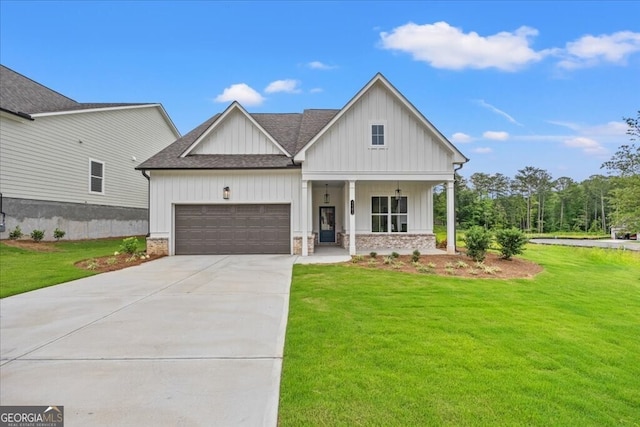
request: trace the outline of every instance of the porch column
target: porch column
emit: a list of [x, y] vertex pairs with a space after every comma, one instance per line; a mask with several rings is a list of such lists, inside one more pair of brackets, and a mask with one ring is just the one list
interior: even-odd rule
[[446, 185], [447, 193], [446, 197], [447, 205], [447, 254], [455, 254], [456, 250], [455, 222], [456, 220], [454, 192], [454, 181], [448, 181]]
[[433, 185], [428, 185], [426, 192], [426, 232], [432, 234], [434, 225], [434, 216], [433, 193]]
[[[355, 207], [355, 200], [356, 196], [355, 191], [355, 181], [350, 179], [349, 184], [349, 200], [347, 208], [349, 212], [349, 251], [350, 255], [356, 255], [356, 241], [355, 230], [356, 226]], [[350, 210], [353, 204], [354, 211]]]
[[302, 241], [301, 256], [308, 256], [308, 198], [308, 180], [302, 180], [301, 198], [302, 196], [301, 205], [302, 237]]

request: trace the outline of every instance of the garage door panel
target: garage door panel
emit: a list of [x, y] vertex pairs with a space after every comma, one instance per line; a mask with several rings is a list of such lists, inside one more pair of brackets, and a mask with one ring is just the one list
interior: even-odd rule
[[290, 253], [290, 205], [175, 205], [175, 254], [224, 254], [261, 253], [270, 254], [281, 253], [286, 254]]

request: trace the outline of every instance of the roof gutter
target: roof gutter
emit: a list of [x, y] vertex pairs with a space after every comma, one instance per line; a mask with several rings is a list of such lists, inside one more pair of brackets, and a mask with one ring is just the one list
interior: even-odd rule
[[148, 183], [148, 196], [147, 221], [148, 227], [147, 233], [145, 237], [150, 237], [150, 175], [147, 174], [146, 170], [141, 170], [142, 175], [147, 179]]

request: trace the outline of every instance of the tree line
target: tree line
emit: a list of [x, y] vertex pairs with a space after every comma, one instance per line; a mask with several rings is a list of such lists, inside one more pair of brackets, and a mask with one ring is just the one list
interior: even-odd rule
[[[517, 228], [529, 232], [567, 232], [576, 231], [608, 234], [611, 226], [634, 232], [640, 231], [640, 145], [635, 144], [640, 135], [640, 110], [636, 118], [626, 118], [631, 144], [622, 145], [609, 161], [604, 162], [601, 167], [607, 174], [595, 174], [580, 182], [565, 176], [555, 178], [546, 170], [531, 166], [521, 169], [512, 177], [501, 174], [474, 173], [468, 179], [456, 174], [456, 202], [458, 226], [465, 228], [480, 226], [489, 229]], [[436, 221], [442, 223], [446, 222], [446, 196], [444, 191], [435, 191], [434, 200]]]

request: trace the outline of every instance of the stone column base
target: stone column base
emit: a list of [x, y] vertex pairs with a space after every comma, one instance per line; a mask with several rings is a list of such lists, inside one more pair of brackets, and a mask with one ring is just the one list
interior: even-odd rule
[[[293, 237], [293, 255], [302, 255], [302, 237]], [[308, 254], [313, 254], [315, 247], [315, 232], [314, 234], [309, 235], [307, 240], [307, 244]]]
[[148, 255], [160, 255], [164, 256], [169, 255], [169, 247], [168, 238], [147, 238], [146, 243], [147, 248], [146, 251]]

